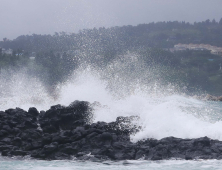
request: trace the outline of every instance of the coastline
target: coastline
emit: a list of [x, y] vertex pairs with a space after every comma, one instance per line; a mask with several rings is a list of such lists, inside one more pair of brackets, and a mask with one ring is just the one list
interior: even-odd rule
[[93, 111], [89, 102], [79, 101], [75, 101], [67, 107], [59, 105], [52, 106], [48, 111], [39, 111], [35, 108], [30, 108], [27, 112], [19, 108], [6, 110], [5, 112], [1, 111], [0, 116], [1, 120], [0, 125], [0, 149], [2, 156], [12, 157], [13, 156], [25, 156], [30, 155], [33, 159], [48, 160], [62, 160], [71, 159], [75, 157], [79, 160], [86, 160], [90, 159], [101, 160], [137, 160], [141, 159], [146, 160], [168, 160], [173, 158], [178, 159], [192, 160], [195, 159], [222, 159], [222, 141], [214, 140], [207, 137], [192, 139], [183, 139], [172, 137], [167, 137], [159, 140], [153, 139], [148, 139], [134, 143], [130, 141], [130, 135], [139, 131], [141, 127], [135, 125], [131, 122], [139, 118], [134, 116], [128, 117], [117, 117], [116, 121], [110, 123], [102, 122], [92, 123], [93, 115]]

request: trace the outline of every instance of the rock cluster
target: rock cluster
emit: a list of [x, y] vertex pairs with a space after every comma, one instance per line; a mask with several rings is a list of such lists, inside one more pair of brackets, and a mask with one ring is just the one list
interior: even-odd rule
[[153, 160], [157, 160], [174, 158], [189, 159], [222, 159], [222, 141], [212, 140], [206, 137], [195, 139], [182, 139], [171, 137], [164, 138], [160, 140], [150, 139], [133, 143], [130, 140], [130, 135], [139, 131], [140, 127], [133, 125], [132, 122], [139, 117], [118, 117], [115, 122], [108, 123], [102, 122], [92, 123], [93, 114], [89, 103], [82, 101], [75, 101], [66, 107], [60, 105], [52, 106], [47, 112], [41, 111], [40, 114], [36, 108], [30, 108], [27, 112], [19, 108], [6, 110], [0, 112], [0, 151], [3, 156], [24, 156], [29, 155], [36, 159], [56, 160], [59, 159], [70, 159], [74, 157], [78, 159], [121, 160], [129, 159], [132, 160], [140, 159]]

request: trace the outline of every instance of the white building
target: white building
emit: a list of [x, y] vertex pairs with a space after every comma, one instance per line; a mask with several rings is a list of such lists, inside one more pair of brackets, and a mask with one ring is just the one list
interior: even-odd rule
[[207, 50], [211, 51], [212, 54], [218, 55], [222, 56], [222, 47], [220, 47], [212, 46], [208, 44], [182, 44], [178, 43], [180, 44], [174, 45], [174, 51], [187, 50], [185, 49], [194, 50]]
[[7, 49], [2, 48], [2, 54], [6, 54], [11, 55], [13, 54], [13, 50], [11, 49], [5, 50]]

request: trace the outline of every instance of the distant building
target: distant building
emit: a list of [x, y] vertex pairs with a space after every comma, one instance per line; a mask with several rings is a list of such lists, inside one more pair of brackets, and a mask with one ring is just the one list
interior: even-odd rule
[[65, 54], [74, 55], [79, 55], [80, 54], [80, 50], [69, 50], [65, 52], [67, 53]]
[[14, 55], [18, 56], [22, 56], [24, 54], [22, 53], [17, 53]]
[[36, 57], [36, 52], [32, 52], [31, 55], [32, 57]]
[[28, 58], [31, 60], [35, 60], [36, 56], [36, 52], [32, 52], [30, 57]]
[[174, 50], [177, 51], [185, 50], [189, 49], [189, 46], [186, 44], [176, 44], [178, 45], [174, 45]]
[[176, 41], [177, 39], [177, 37], [175, 36], [171, 36], [166, 40], [169, 41]]
[[6, 54], [11, 55], [13, 54], [13, 50], [9, 48], [7, 51], [5, 48], [2, 48], [2, 54]]
[[211, 53], [213, 54], [222, 56], [222, 50], [212, 50]]
[[5, 52], [5, 48], [0, 49], [2, 50], [2, 54], [6, 53]]
[[35, 60], [35, 57], [32, 56], [28, 58], [31, 60]]
[[206, 44], [179, 44], [181, 43], [174, 45], [174, 48], [170, 51], [179, 51], [188, 49], [191, 50], [207, 50], [211, 51], [212, 54], [218, 55], [222, 56], [222, 47], [210, 46], [212, 45]]
[[214, 61], [214, 59], [208, 59], [208, 61]]

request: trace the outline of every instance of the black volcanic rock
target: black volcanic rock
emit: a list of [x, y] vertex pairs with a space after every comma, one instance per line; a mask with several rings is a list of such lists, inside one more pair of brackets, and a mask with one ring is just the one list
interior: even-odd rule
[[70, 159], [74, 156], [79, 159], [84, 160], [92, 159], [93, 160], [101, 159], [122, 160], [128, 159], [135, 160], [139, 159], [152, 160], [158, 160], [176, 158], [189, 160], [196, 159], [222, 159], [222, 142], [217, 140], [212, 140], [207, 137], [205, 137], [194, 139], [183, 139], [171, 137], [164, 138], [160, 140], [153, 139], [149, 139], [135, 143], [130, 142], [130, 135], [138, 132], [141, 128], [133, 122], [139, 119], [137, 116], [125, 117], [117, 117], [116, 121], [110, 123], [102, 122], [92, 123], [93, 115], [93, 110], [88, 102], [80, 101], [75, 101], [67, 107], [59, 105], [52, 106], [48, 111], [39, 111], [35, 108], [30, 108], [27, 112], [19, 108], [13, 109], [9, 109], [4, 112], [0, 110], [0, 151], [3, 156], [20, 156], [31, 155], [31, 157], [38, 159], [54, 160], [59, 159]]

